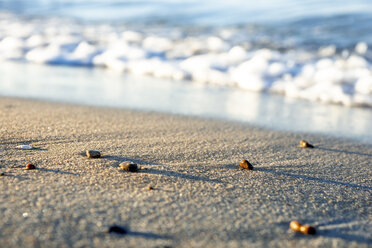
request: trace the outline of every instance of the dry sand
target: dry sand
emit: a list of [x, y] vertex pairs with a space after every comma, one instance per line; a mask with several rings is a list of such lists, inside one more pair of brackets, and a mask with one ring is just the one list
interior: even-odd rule
[[[266, 130], [236, 123], [161, 114], [43, 102], [1, 97], [0, 102], [0, 170], [6, 173], [0, 177], [1, 192], [0, 205], [0, 247], [260, 247], [367, 247], [372, 245], [372, 163], [372, 147], [361, 143], [316, 135], [304, 135]], [[289, 229], [289, 222], [294, 219], [316, 227], [318, 233], [313, 236], [296, 233]], [[130, 160], [142, 166], [142, 171], [135, 173], [122, 171], [118, 166], [119, 162]], [[105, 156], [100, 159], [88, 159], [80, 154], [87, 149], [99, 149]], [[130, 232], [126, 235], [107, 233], [108, 228], [115, 224], [127, 228]], [[255, 166], [253, 171], [241, 170], [238, 164], [241, 159], [247, 159]], [[299, 149], [299, 142], [303, 138], [314, 144], [316, 149]], [[16, 145], [27, 144], [39, 148], [34, 150], [18, 150]], [[37, 170], [25, 170], [25, 165], [29, 162], [36, 164]], [[148, 190], [147, 186], [152, 186], [155, 190]]]

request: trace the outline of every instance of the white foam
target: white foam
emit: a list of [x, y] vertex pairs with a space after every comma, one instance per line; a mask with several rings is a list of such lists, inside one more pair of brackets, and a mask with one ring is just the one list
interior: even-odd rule
[[46, 42], [46, 41], [44, 37], [38, 34], [33, 34], [35, 35], [31, 35], [28, 39], [27, 37], [26, 46], [30, 48], [34, 48], [42, 46], [47, 43]]
[[62, 62], [63, 60], [63, 52], [60, 46], [53, 44], [51, 44], [46, 47], [37, 47], [33, 49], [25, 54], [25, 59], [31, 62], [38, 63], [55, 63]]
[[365, 76], [358, 79], [355, 85], [355, 91], [358, 93], [366, 95], [371, 95], [372, 97], [372, 73], [369, 73], [371, 74]]
[[319, 56], [323, 57], [327, 57], [332, 56], [336, 54], [336, 47], [334, 45], [330, 45], [326, 47], [321, 47], [318, 52]]
[[92, 60], [94, 56], [98, 53], [98, 49], [94, 46], [85, 41], [83, 41], [77, 46], [73, 52], [67, 55], [68, 60], [75, 61], [78, 63], [80, 63], [83, 65], [88, 65], [92, 64]]
[[142, 44], [144, 48], [152, 52], [161, 53], [165, 52], [171, 49], [172, 47], [172, 41], [169, 39], [163, 37], [153, 36], [149, 36], [144, 39]]
[[355, 51], [360, 54], [362, 55], [366, 53], [368, 49], [368, 45], [364, 42], [359, 42], [355, 47]]
[[230, 47], [229, 45], [220, 38], [215, 36], [210, 36], [212, 37], [208, 37], [206, 43], [207, 41], [207, 46], [209, 50], [209, 51], [216, 52], [222, 52], [227, 51]]
[[0, 59], [5, 60], [12, 60], [21, 59], [23, 56], [23, 52], [24, 42], [21, 38], [9, 36], [3, 39], [0, 43]]
[[143, 39], [143, 35], [138, 32], [127, 30], [129, 31], [123, 31], [121, 35], [124, 40], [128, 42], [136, 43], [140, 43]]
[[87, 25], [72, 23], [67, 24], [57, 18], [48, 22], [35, 20], [24, 21], [12, 15], [0, 15], [0, 60], [15, 60], [46, 64], [102, 66], [115, 71], [179, 80], [190, 80], [201, 83], [233, 86], [250, 91], [267, 91], [292, 97], [328, 103], [335, 103], [347, 106], [372, 106], [372, 77], [371, 64], [367, 58], [369, 53], [367, 44], [362, 41], [355, 45], [355, 49], [344, 50], [338, 54], [336, 46], [331, 44], [314, 51], [297, 49], [281, 52], [270, 49], [252, 49], [252, 45], [243, 39], [244, 35], [239, 29], [224, 28], [223, 30], [191, 36], [185, 30], [170, 30], [161, 32], [142, 30], [132, 30], [106, 25]]

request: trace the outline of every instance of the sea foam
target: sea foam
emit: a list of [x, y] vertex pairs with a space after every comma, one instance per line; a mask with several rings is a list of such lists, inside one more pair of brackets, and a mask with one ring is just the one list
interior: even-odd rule
[[9, 60], [43, 64], [102, 67], [121, 72], [177, 80], [190, 80], [198, 83], [230, 86], [252, 91], [264, 91], [295, 98], [300, 98], [319, 102], [341, 104], [347, 106], [372, 106], [372, 87], [371, 52], [367, 44], [361, 40], [353, 49], [339, 51], [333, 43], [313, 51], [298, 47], [283, 50], [262, 46], [252, 46], [243, 29], [231, 28], [223, 28], [209, 32], [188, 33], [187, 29], [169, 27], [165, 30], [147, 29], [131, 29], [125, 26], [81, 24], [71, 22], [56, 18], [49, 21], [38, 19], [25, 20], [9, 14], [1, 14], [0, 19], [0, 60]]

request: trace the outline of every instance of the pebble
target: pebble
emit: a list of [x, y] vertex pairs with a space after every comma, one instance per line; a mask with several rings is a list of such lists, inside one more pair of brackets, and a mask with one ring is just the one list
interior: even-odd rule
[[291, 221], [290, 223], [290, 227], [292, 230], [299, 231], [301, 226], [301, 224], [297, 221]]
[[29, 145], [19, 145], [15, 148], [27, 150], [31, 150], [35, 148]]
[[124, 228], [116, 225], [112, 225], [114, 226], [109, 227], [108, 233], [112, 233], [121, 234], [123, 235], [129, 233], [127, 232], [129, 231]]
[[87, 157], [90, 158], [100, 158], [101, 156], [101, 154], [99, 150], [87, 150], [86, 153]]
[[304, 234], [313, 235], [316, 233], [316, 229], [314, 227], [307, 225], [302, 225], [300, 228], [300, 232]]
[[252, 163], [251, 165], [247, 160], [242, 160], [240, 163], [240, 167], [244, 169], [250, 170], [254, 170], [253, 169]]
[[126, 162], [122, 162], [119, 166], [124, 170], [132, 172], [137, 172], [139, 169], [138, 165], [132, 162], [124, 161]]
[[148, 186], [147, 188], [148, 190], [152, 190], [155, 189], [151, 186]]
[[26, 170], [31, 170], [36, 169], [36, 166], [30, 163], [29, 162], [26, 166]]
[[304, 234], [312, 235], [316, 233], [316, 229], [314, 227], [307, 225], [303, 225], [297, 221], [291, 221], [289, 226], [290, 226], [291, 229], [295, 231], [300, 232]]
[[0, 176], [5, 176], [6, 175], [5, 172], [0, 172]]
[[305, 140], [301, 140], [300, 143], [300, 147], [305, 148], [314, 148], [314, 146], [306, 141]]

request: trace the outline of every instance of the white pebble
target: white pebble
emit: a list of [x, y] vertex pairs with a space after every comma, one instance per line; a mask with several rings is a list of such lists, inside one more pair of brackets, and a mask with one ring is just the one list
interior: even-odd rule
[[20, 145], [16, 146], [16, 148], [26, 150], [30, 150], [34, 149], [32, 146], [28, 145]]

